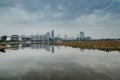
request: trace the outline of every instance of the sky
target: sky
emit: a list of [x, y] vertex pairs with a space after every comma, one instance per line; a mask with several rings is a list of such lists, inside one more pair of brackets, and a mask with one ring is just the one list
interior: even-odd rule
[[23, 35], [27, 35], [38, 34], [36, 33], [42, 34], [49, 31], [53, 30], [55, 31], [55, 35], [60, 34], [61, 38], [62, 37], [65, 35], [67, 35], [69, 37], [74, 37], [79, 36], [80, 31], [84, 31], [85, 32], [85, 36], [89, 36], [93, 38], [120, 38], [120, 0], [0, 0], [0, 36], [5, 35], [11, 35], [16, 34]]

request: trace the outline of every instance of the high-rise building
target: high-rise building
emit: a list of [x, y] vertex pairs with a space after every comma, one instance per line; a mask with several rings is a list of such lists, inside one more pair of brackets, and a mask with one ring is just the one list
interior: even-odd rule
[[52, 30], [51, 33], [51, 37], [54, 38], [54, 30]]
[[67, 39], [67, 35], [65, 35], [64, 38]]
[[47, 38], [50, 38], [50, 32], [47, 32], [46, 34]]
[[50, 36], [50, 32], [48, 32], [44, 34], [44, 36], [45, 40], [49, 40]]
[[83, 31], [81, 31], [80, 34], [80, 39], [84, 39], [85, 37], [85, 35]]
[[12, 35], [11, 37], [11, 41], [19, 41], [19, 35]]

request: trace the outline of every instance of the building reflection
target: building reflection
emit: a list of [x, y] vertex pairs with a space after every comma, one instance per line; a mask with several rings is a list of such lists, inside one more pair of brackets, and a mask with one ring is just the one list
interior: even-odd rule
[[52, 53], [55, 53], [54, 46], [52, 46]]
[[81, 53], [82, 52], [86, 50], [85, 49], [80, 48]]
[[12, 50], [19, 50], [19, 44], [11, 44], [10, 47]]
[[10, 49], [14, 50], [25, 49], [37, 49], [38, 50], [43, 49], [49, 52], [54, 53], [55, 53], [55, 47], [53, 45], [45, 44], [10, 44], [6, 46], [10, 46]]

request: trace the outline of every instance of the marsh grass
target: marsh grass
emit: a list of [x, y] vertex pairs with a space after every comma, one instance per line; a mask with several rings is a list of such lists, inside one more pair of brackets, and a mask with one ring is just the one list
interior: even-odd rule
[[120, 53], [120, 42], [64, 42], [60, 43], [55, 43], [55, 45], [67, 46], [75, 48], [88, 49], [92, 49], [97, 50], [95, 49], [99, 50], [102, 50], [107, 52], [114, 51], [119, 51]]

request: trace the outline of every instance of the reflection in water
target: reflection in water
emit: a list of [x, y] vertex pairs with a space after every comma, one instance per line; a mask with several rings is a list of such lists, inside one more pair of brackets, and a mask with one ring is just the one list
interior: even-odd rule
[[81, 53], [83, 51], [85, 50], [80, 48]]
[[8, 77], [4, 77], [0, 79], [1, 80], [118, 80], [120, 79], [119, 74], [116, 73], [120, 73], [119, 71], [115, 70], [116, 72], [113, 74], [111, 71], [113, 70], [108, 71], [104, 69], [103, 70], [105, 71], [100, 71], [100, 72], [90, 68], [84, 67], [71, 63], [50, 63], [52, 64], [46, 63], [42, 63], [39, 65], [38, 63], [37, 67], [28, 69], [29, 70], [25, 72], [25, 73], [17, 75], [18, 76]]
[[[10, 46], [10, 49], [15, 50], [24, 49], [28, 48], [33, 49], [38, 49], [36, 50], [43, 49], [49, 52], [54, 53], [55, 53], [55, 51], [54, 46], [47, 44], [10, 44], [6, 46]], [[59, 46], [58, 48], [60, 48]]]
[[[75, 48], [60, 46], [55, 46], [47, 44], [13, 44], [15, 45], [10, 45], [12, 49], [8, 49], [6, 52], [6, 54], [0, 54], [0, 80], [120, 80], [120, 56], [119, 52], [109, 52], [109, 55], [107, 52], [94, 50], [82, 50]], [[56, 53], [54, 54], [48, 54], [50, 53]]]
[[52, 47], [52, 53], [54, 53], [55, 52], [54, 47], [53, 45]]
[[18, 50], [19, 48], [19, 44], [10, 44], [12, 45], [8, 45], [10, 46], [12, 50]]
[[0, 49], [0, 52], [6, 52], [5, 49]]

